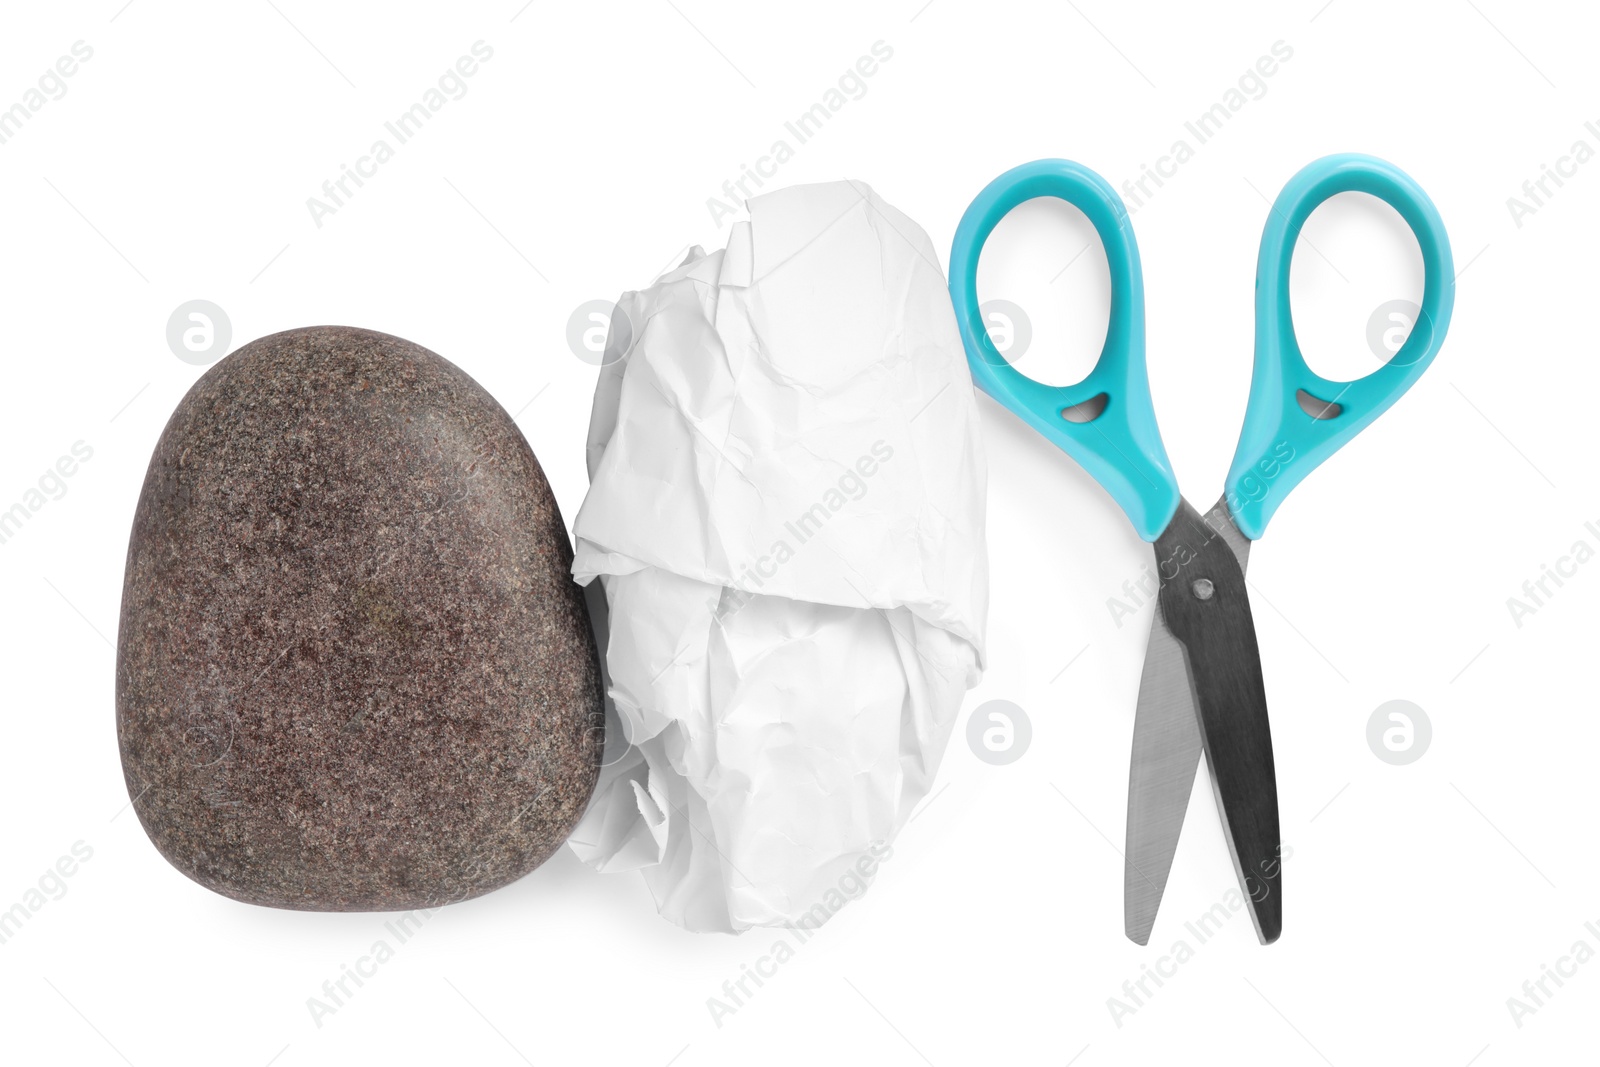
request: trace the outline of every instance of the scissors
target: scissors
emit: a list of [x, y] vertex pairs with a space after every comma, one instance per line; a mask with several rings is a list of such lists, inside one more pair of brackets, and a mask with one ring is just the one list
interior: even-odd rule
[[[1445, 337], [1454, 301], [1454, 270], [1447, 236], [1435, 205], [1412, 179], [1388, 162], [1366, 155], [1342, 154], [1315, 160], [1290, 179], [1272, 207], [1260, 242], [1256, 281], [1254, 365], [1245, 419], [1222, 495], [1204, 517], [1181, 496], [1157, 427], [1146, 370], [1143, 281], [1138, 250], [1125, 204], [1103, 177], [1075, 162], [1047, 158], [1000, 174], [975, 198], [958, 225], [951, 254], [949, 289], [975, 383], [1079, 463], [1121, 505], [1141, 539], [1153, 545], [1160, 586], [1140, 684], [1130, 765], [1124, 882], [1125, 932], [1136, 944], [1147, 944], [1161, 902], [1201, 754], [1204, 750], [1225, 837], [1258, 937], [1266, 945], [1281, 934], [1282, 908], [1279, 817], [1267, 702], [1245, 576], [1249, 551], [1285, 498], [1308, 474], [1396, 402], [1433, 361]], [[1344, 191], [1370, 194], [1391, 206], [1410, 227], [1421, 249], [1425, 275], [1420, 311], [1406, 342], [1382, 367], [1352, 382], [1329, 381], [1310, 370], [1297, 343], [1288, 296], [1291, 259], [1304, 222], [1321, 203]], [[1024, 201], [1047, 196], [1060, 198], [1084, 212], [1104, 245], [1111, 279], [1110, 319], [1103, 348], [1091, 373], [1073, 386], [1047, 386], [1020, 373], [1001, 356], [985, 329], [975, 282], [981, 248], [1000, 219]]]

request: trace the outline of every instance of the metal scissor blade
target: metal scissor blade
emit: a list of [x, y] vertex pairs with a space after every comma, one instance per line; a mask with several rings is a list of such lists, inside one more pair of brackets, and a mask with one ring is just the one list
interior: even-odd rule
[[1175, 517], [1157, 541], [1158, 558], [1163, 561], [1159, 602], [1167, 624], [1184, 649], [1192, 691], [1199, 711], [1200, 730], [1220, 814], [1242, 890], [1261, 943], [1272, 943], [1281, 932], [1280, 839], [1274, 762], [1260, 656], [1242, 568], [1220, 536], [1183, 500]]
[[1186, 812], [1203, 743], [1201, 739], [1183, 646], [1172, 634], [1156, 604], [1140, 685], [1130, 766], [1126, 838], [1124, 901], [1126, 935], [1136, 944], [1147, 944], [1161, 901]]
[[[1195, 699], [1182, 643], [1172, 634], [1158, 603], [1155, 608], [1140, 685], [1130, 767], [1125, 860], [1125, 932], [1136, 944], [1147, 944], [1166, 884], [1192, 792], [1193, 782], [1203, 748]], [[1207, 523], [1233, 551], [1242, 572], [1247, 566], [1250, 543], [1234, 526], [1223, 499], [1206, 516]], [[1158, 554], [1156, 560], [1158, 574], [1163, 560]]]

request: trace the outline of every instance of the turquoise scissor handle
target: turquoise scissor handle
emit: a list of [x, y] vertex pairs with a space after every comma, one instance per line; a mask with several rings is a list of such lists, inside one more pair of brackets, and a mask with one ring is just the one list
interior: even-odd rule
[[[1177, 510], [1180, 494], [1156, 424], [1146, 369], [1143, 281], [1136, 241], [1123, 201], [1104, 179], [1084, 166], [1067, 160], [1047, 159], [1024, 164], [1000, 175], [979, 193], [961, 219], [951, 248], [950, 285], [952, 300], [974, 380], [981, 388], [1076, 460], [1118, 502], [1144, 541], [1155, 541]], [[1104, 244], [1111, 280], [1110, 316], [1105, 343], [1094, 368], [1082, 381], [1070, 386], [1047, 386], [1020, 373], [1001, 356], [987, 334], [977, 295], [976, 276], [981, 248], [1000, 219], [1022, 202], [1044, 196], [1058, 197], [1083, 211]]]
[[[1313, 161], [1291, 179], [1273, 204], [1261, 241], [1256, 280], [1256, 333], [1253, 375], [1244, 424], [1226, 483], [1226, 500], [1237, 527], [1251, 540], [1259, 538], [1282, 500], [1308, 474], [1385, 411], [1417, 380], [1438, 352], [1448, 329], [1455, 293], [1453, 261], [1445, 228], [1431, 199], [1408, 175], [1386, 161], [1364, 155], [1340, 154]], [[1422, 252], [1425, 276], [1420, 312], [1406, 341], [1384, 366], [1353, 382], [1334, 382], [1309, 370], [1296, 339], [1290, 306], [1290, 267], [1296, 241], [1307, 218], [1326, 199], [1343, 192], [1363, 192], [1379, 198], [1396, 210], [1413, 231]]]

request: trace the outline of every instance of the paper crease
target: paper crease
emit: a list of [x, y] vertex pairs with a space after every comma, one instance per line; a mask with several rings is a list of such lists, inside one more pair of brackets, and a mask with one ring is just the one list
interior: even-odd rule
[[793, 187], [754, 198], [721, 252], [697, 248], [648, 288], [620, 299], [596, 391], [587, 454], [592, 486], [575, 522], [574, 576], [585, 585], [605, 653], [608, 739], [600, 783], [570, 845], [599, 871], [641, 870], [664, 917], [690, 929], [732, 931], [798, 921], [861, 880], [851, 873], [893, 838], [931, 786], [966, 690], [982, 669], [987, 588], [983, 467], [971, 381], [942, 275], [925, 233], [861, 182]]

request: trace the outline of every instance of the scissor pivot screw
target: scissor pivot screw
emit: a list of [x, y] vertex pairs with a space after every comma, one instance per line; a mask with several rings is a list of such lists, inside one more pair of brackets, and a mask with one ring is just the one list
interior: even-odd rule
[[1191, 588], [1195, 598], [1202, 601], [1209, 600], [1214, 594], [1214, 585], [1209, 579], [1201, 578], [1194, 581]]

